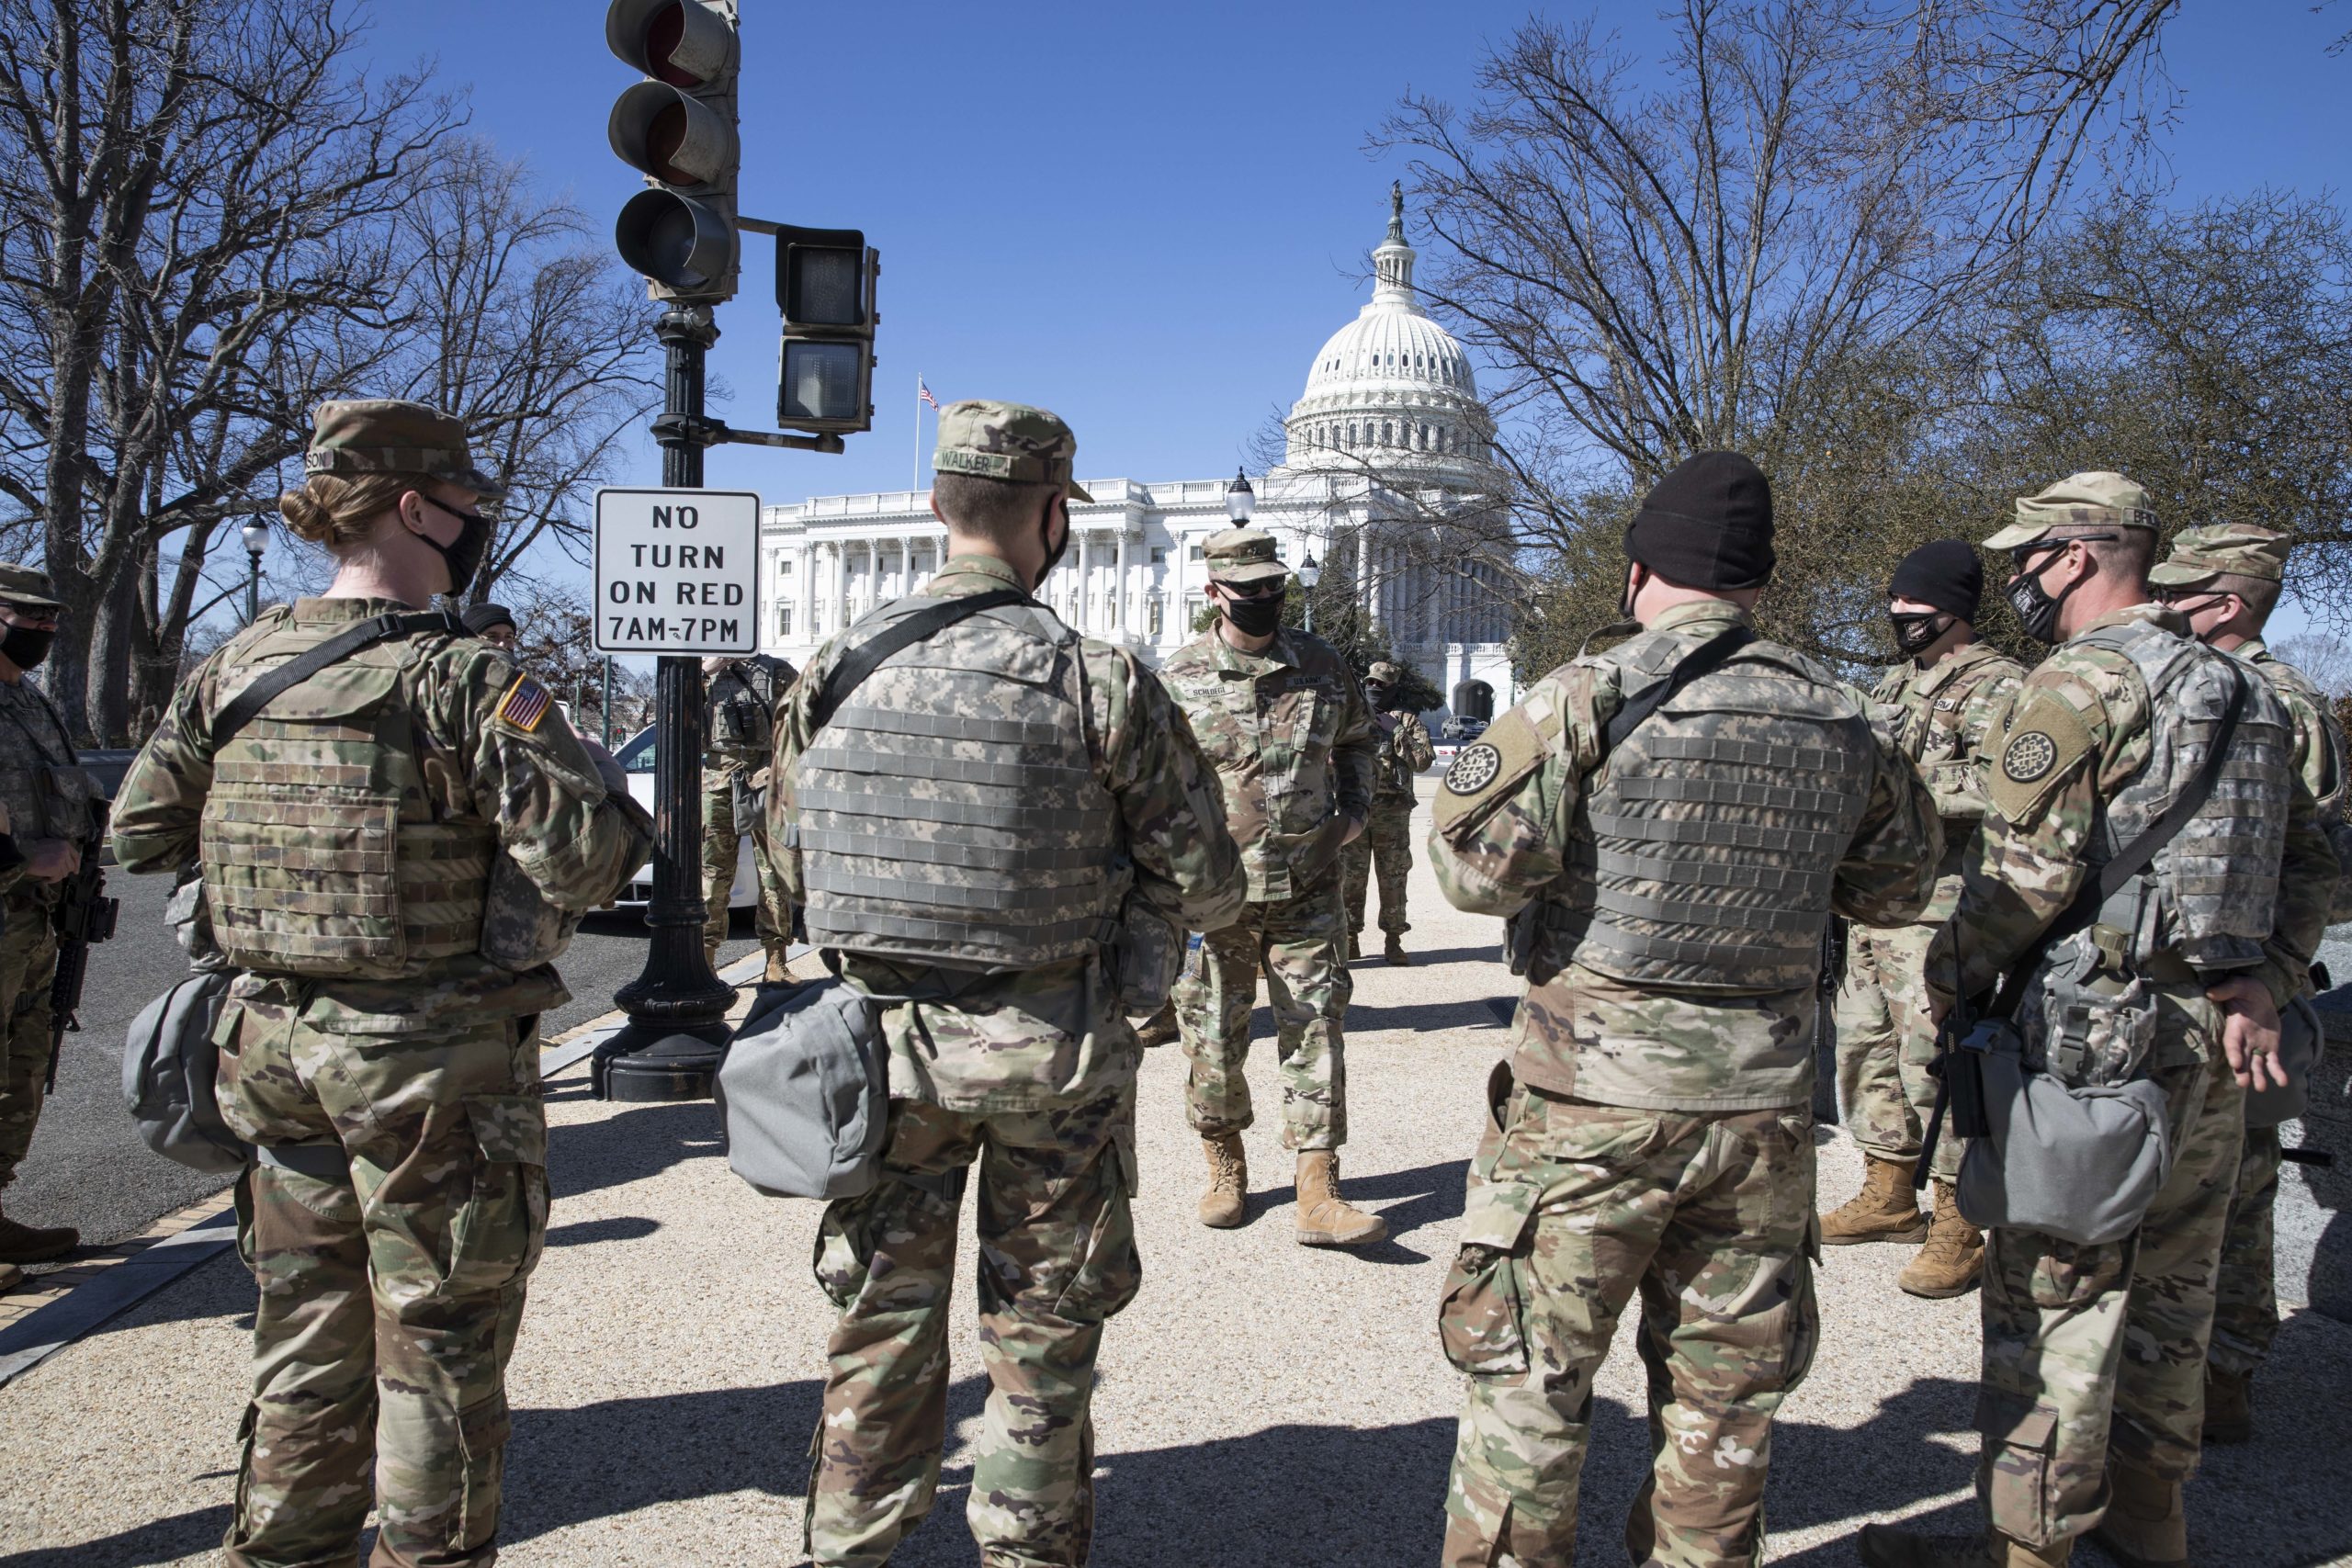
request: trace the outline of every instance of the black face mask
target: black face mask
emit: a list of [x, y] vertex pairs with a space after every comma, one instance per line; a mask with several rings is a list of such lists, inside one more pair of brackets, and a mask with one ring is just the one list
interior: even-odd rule
[[1243, 635], [1254, 638], [1271, 636], [1279, 627], [1284, 595], [1278, 593], [1256, 598], [1221, 600], [1221, 613]]
[[1067, 522], [1061, 539], [1057, 544], [1052, 541], [1051, 525], [1054, 514], [1054, 504], [1049, 502], [1041, 523], [1041, 538], [1046, 552], [1043, 564], [1029, 590], [1034, 594], [1042, 585], [1067, 552], [1069, 542], [1069, 531]]
[[447, 547], [424, 533], [418, 536], [439, 553], [451, 579], [446, 592], [452, 597], [462, 595], [472, 582], [490, 543], [492, 528], [491, 520], [478, 513], [467, 513], [428, 496], [422, 496], [428, 503], [462, 522], [459, 536]]
[[1916, 659], [1950, 629], [1953, 620], [1947, 612], [1899, 612], [1890, 611], [1889, 615], [1897, 649], [1904, 656]]
[[2058, 617], [2063, 602], [2079, 584], [2080, 580], [2057, 595], [2051, 595], [2040, 582], [2039, 568], [2021, 570], [2007, 590], [2007, 599], [2027, 635], [2036, 640], [2048, 643], [2055, 640]]
[[1387, 711], [1392, 705], [1395, 694], [1392, 688], [1384, 684], [1367, 683], [1364, 689], [1368, 702], [1375, 711]]
[[4, 655], [21, 671], [33, 670], [43, 662], [51, 650], [56, 634], [54, 628], [36, 628], [21, 626], [10, 626], [0, 638], [0, 655]]

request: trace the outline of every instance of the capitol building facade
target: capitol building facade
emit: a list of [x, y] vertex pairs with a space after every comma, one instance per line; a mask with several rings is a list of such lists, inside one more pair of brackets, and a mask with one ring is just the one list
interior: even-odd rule
[[[1450, 522], [1481, 507], [1494, 430], [1464, 349], [1417, 303], [1399, 199], [1394, 196], [1386, 240], [1374, 254], [1376, 284], [1371, 301], [1321, 347], [1284, 424], [1284, 461], [1251, 480], [1255, 525], [1273, 534], [1295, 570], [1312, 559], [1324, 577], [1319, 613], [1329, 615], [1336, 583], [1399, 659], [1416, 667], [1447, 699], [1449, 714], [1487, 719], [1517, 699], [1504, 643], [1509, 630], [1501, 573], [1470, 543], [1476, 534]], [[1151, 481], [1080, 477], [1093, 502], [1071, 502], [1072, 541], [1038, 595], [1080, 632], [1131, 648], [1152, 667], [1188, 641], [1204, 601], [1204, 541], [1230, 524], [1227, 478]], [[916, 589], [939, 564], [944, 537], [922, 491], [819, 497], [763, 511], [762, 649], [803, 664], [819, 645], [876, 605]]]

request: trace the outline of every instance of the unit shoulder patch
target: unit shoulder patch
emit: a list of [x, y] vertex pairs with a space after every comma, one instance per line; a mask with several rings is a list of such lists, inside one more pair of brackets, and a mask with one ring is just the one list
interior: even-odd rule
[[495, 717], [526, 735], [537, 731], [553, 705], [548, 691], [531, 675], [519, 673], [500, 702]]
[[1506, 796], [1540, 766], [1551, 748], [1548, 739], [1523, 709], [1514, 708], [1496, 720], [1476, 741], [1464, 748], [1451, 763], [1432, 803], [1432, 816], [1439, 832], [1446, 833], [1484, 816], [1487, 810]]
[[1457, 795], [1475, 795], [1490, 784], [1501, 769], [1500, 752], [1492, 745], [1481, 741], [1461, 750], [1442, 780], [1444, 787]]
[[2074, 706], [2062, 698], [2043, 691], [2025, 692], [2005, 717], [1986, 753], [1996, 760], [1986, 784], [1986, 800], [2012, 826], [2024, 826], [2037, 818], [2058, 791], [2096, 748], [2095, 736]]

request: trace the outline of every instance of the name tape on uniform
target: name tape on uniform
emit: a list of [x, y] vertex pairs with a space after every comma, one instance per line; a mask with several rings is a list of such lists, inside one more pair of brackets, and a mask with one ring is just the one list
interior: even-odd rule
[[594, 649], [600, 653], [713, 654], [757, 652], [759, 496], [750, 491], [605, 488], [594, 496]]

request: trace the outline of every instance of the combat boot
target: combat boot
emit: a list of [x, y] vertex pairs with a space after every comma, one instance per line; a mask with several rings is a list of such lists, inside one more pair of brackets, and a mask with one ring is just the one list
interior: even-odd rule
[[1943, 1536], [1876, 1524], [1863, 1526], [1858, 1543], [1859, 1554], [1868, 1568], [2064, 1568], [2070, 1559], [2072, 1541], [2065, 1539], [2047, 1548], [2035, 1548], [1991, 1530], [1977, 1536]]
[[73, 1249], [79, 1242], [79, 1231], [71, 1226], [36, 1227], [0, 1215], [0, 1263], [20, 1264], [54, 1258]]
[[1982, 1232], [1960, 1214], [1954, 1183], [1938, 1179], [1934, 1183], [1934, 1211], [1927, 1242], [1898, 1276], [1899, 1288], [1915, 1296], [1930, 1299], [1951, 1298], [1975, 1288], [1981, 1277], [1984, 1250]]
[[763, 983], [793, 983], [796, 978], [791, 971], [788, 947], [779, 945], [765, 949], [765, 964]]
[[1388, 1226], [1384, 1219], [1358, 1209], [1345, 1201], [1338, 1191], [1338, 1158], [1333, 1150], [1303, 1150], [1298, 1153], [1295, 1178], [1297, 1202], [1295, 1238], [1301, 1245], [1348, 1247], [1369, 1245], [1385, 1238]]
[[2209, 1364], [2205, 1376], [2202, 1438], [2205, 1444], [2227, 1446], [2246, 1443], [2253, 1435], [2251, 1402], [2251, 1374], [2232, 1371]]
[[1139, 1044], [1147, 1048], [1164, 1046], [1176, 1041], [1180, 1032], [1171, 1001], [1136, 1029], [1136, 1032]]
[[1199, 1203], [1198, 1215], [1201, 1223], [1213, 1228], [1233, 1228], [1244, 1223], [1248, 1180], [1245, 1151], [1239, 1133], [1229, 1133], [1216, 1136], [1204, 1136], [1202, 1141], [1210, 1173], [1210, 1185]]
[[1348, 946], [1348, 958], [1351, 961], [1362, 958], [1360, 933], [1351, 931]]
[[1392, 966], [1409, 966], [1413, 962], [1404, 948], [1400, 933], [1387, 933], [1385, 948], [1385, 957], [1386, 964]]
[[1923, 1242], [1929, 1234], [1928, 1221], [1919, 1211], [1912, 1184], [1914, 1163], [1866, 1156], [1866, 1179], [1861, 1191], [1841, 1207], [1820, 1216], [1820, 1238], [1826, 1245], [1850, 1245], [1875, 1242]]
[[2108, 1471], [2111, 1500], [2099, 1524], [2090, 1532], [2091, 1538], [2125, 1568], [2182, 1568], [2189, 1562], [2181, 1483], [2164, 1480], [2112, 1457]]

